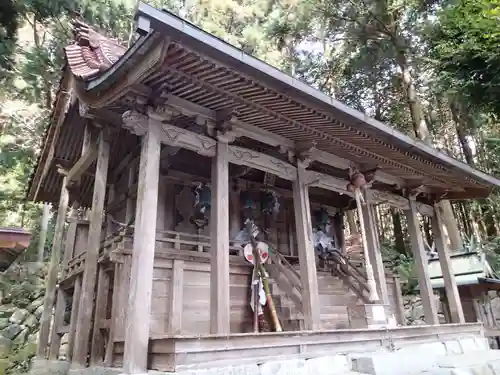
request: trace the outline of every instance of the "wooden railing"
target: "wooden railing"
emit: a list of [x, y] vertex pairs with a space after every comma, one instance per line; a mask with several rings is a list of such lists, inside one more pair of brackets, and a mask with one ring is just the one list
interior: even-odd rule
[[297, 312], [302, 313], [302, 295], [303, 287], [299, 273], [297, 271], [279, 251], [271, 249], [270, 256], [271, 263], [266, 268], [278, 287], [293, 303]]
[[367, 277], [360, 269], [360, 267], [354, 264], [338, 250], [333, 250], [325, 260], [325, 264], [328, 270], [334, 275], [340, 277], [357, 296], [366, 303], [371, 303], [369, 297], [369, 289], [367, 285]]

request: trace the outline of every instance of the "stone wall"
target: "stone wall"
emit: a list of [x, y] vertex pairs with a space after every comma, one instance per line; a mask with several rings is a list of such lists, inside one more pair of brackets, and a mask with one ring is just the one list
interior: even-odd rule
[[[421, 299], [419, 295], [413, 296], [403, 296], [404, 304], [406, 321], [406, 325], [420, 325], [425, 324], [424, 311]], [[437, 295], [435, 295], [435, 301], [438, 311], [438, 315], [440, 323], [445, 323], [445, 317], [443, 311], [443, 307]]]
[[20, 265], [14, 264], [0, 276], [0, 289], [2, 293], [0, 297], [0, 375], [21, 373], [29, 370], [31, 359], [35, 355], [38, 336], [39, 322], [43, 309], [45, 286], [45, 277], [47, 269], [46, 264], [27, 263]]

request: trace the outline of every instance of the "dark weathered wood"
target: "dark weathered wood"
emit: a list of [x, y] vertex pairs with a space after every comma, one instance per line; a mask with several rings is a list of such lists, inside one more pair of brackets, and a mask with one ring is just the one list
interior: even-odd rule
[[96, 145], [90, 145], [88, 149], [80, 158], [72, 168], [68, 172], [67, 176], [68, 184], [79, 180], [82, 176], [92, 164], [98, 157], [98, 149]]
[[298, 251], [300, 266], [300, 272], [302, 284], [302, 298], [305, 329], [310, 330], [319, 329], [321, 324], [319, 298], [317, 279], [315, 253], [312, 247], [312, 228], [308, 190], [306, 183], [306, 172], [304, 166], [297, 166], [297, 178], [293, 183], [293, 193], [297, 241]]
[[77, 276], [74, 282], [74, 286], [71, 312], [69, 332], [68, 339], [68, 358], [72, 360], [73, 354], [74, 345], [76, 330], [76, 326], [78, 319], [79, 308], [81, 293], [81, 285], [82, 281], [81, 276]]
[[172, 270], [171, 295], [170, 301], [169, 328], [169, 332], [174, 333], [180, 333], [182, 329], [183, 301], [184, 277], [184, 261], [180, 260], [174, 260]]
[[435, 208], [435, 214], [432, 220], [432, 230], [441, 268], [446, 293], [447, 304], [449, 309], [450, 317], [452, 323], [465, 323], [465, 319], [461, 301], [455, 278], [453, 271], [449, 252], [446, 246], [446, 242], [443, 230], [444, 222], [442, 218], [442, 214], [440, 210], [440, 206], [436, 205]]
[[[368, 203], [362, 207], [363, 214], [364, 226], [366, 232], [367, 246], [367, 251], [369, 255], [370, 262], [373, 268], [374, 280], [376, 284], [378, 295], [381, 302], [385, 305], [389, 305], [388, 293], [384, 266], [380, 249], [378, 245], [378, 236], [376, 230], [376, 219], [373, 210], [373, 206], [369, 203]], [[365, 195], [365, 202], [366, 200], [366, 193]]]
[[424, 244], [417, 214], [416, 202], [413, 198], [409, 200], [410, 209], [405, 211], [405, 213], [408, 223], [408, 230], [411, 242], [411, 247], [418, 277], [423, 308], [424, 308], [425, 320], [427, 324], [439, 324], [436, 305], [432, 287], [429, 276], [428, 267], [428, 259], [424, 248]]
[[50, 217], [50, 206], [48, 203], [44, 203], [43, 208], [43, 212], [41, 220], [40, 229], [38, 248], [38, 252], [37, 261], [39, 262], [43, 262], [44, 258], [44, 252], [47, 233], [48, 225]]
[[53, 325], [50, 342], [49, 357], [50, 360], [57, 360], [58, 358], [61, 342], [61, 337], [60, 330], [64, 323], [64, 316], [66, 304], [66, 296], [64, 290], [58, 287], [57, 294], [57, 298], [53, 321]]
[[228, 144], [218, 140], [217, 144], [216, 154], [212, 161], [212, 194], [211, 217], [210, 223], [211, 227], [211, 277], [210, 281], [211, 289], [210, 309], [211, 323], [211, 332], [221, 334], [230, 332], [229, 262], [229, 163]]
[[147, 360], [150, 325], [151, 299], [153, 280], [156, 224], [158, 196], [160, 153], [161, 144], [159, 135], [161, 124], [154, 120], [145, 118], [142, 126], [148, 129], [142, 140], [142, 145], [139, 172], [139, 184], [138, 188], [132, 260], [132, 269], [131, 273], [125, 336], [125, 350], [123, 367], [126, 374], [132, 374], [147, 373]]
[[54, 232], [51, 260], [46, 283], [46, 292], [44, 302], [43, 312], [40, 321], [40, 329], [37, 350], [37, 358], [42, 359], [46, 357], [47, 347], [49, 339], [50, 328], [54, 303], [56, 295], [57, 275], [58, 275], [62, 246], [64, 228], [64, 224], [66, 217], [69, 198], [68, 192], [66, 188], [67, 177], [64, 177], [61, 189], [61, 193], [58, 210], [56, 224]]
[[123, 264], [115, 264], [113, 278], [113, 289], [111, 315], [111, 323], [108, 336], [108, 340], [106, 345], [106, 349], [104, 361], [104, 366], [108, 367], [112, 365], [112, 360], [114, 344], [116, 333], [117, 322], [119, 313], [120, 289], [121, 276], [123, 268]]
[[100, 365], [104, 362], [105, 346], [105, 340], [101, 328], [101, 321], [106, 319], [106, 315], [110, 282], [110, 277], [103, 266], [99, 264], [96, 301], [95, 306], [91, 346], [91, 354], [90, 361], [91, 365]]
[[97, 275], [97, 266], [101, 237], [105, 198], [109, 159], [109, 143], [105, 138], [103, 132], [101, 131], [99, 142], [96, 171], [96, 175], [94, 183], [94, 188], [90, 224], [85, 261], [85, 265], [82, 282], [79, 317], [76, 328], [75, 343], [73, 359], [73, 367], [79, 367], [85, 366], [87, 359], [89, 342], [92, 325], [92, 317], [94, 309], [93, 299]]

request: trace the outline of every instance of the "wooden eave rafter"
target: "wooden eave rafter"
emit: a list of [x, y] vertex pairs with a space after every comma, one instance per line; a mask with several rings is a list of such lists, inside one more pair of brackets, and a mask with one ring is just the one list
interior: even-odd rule
[[231, 120], [231, 126], [238, 134], [281, 149], [285, 153], [294, 153], [300, 140], [315, 142], [317, 146], [311, 153], [312, 160], [346, 170], [350, 168], [365, 169], [380, 167], [376, 179], [386, 185], [392, 191], [412, 188], [415, 180], [421, 179], [430, 198], [462, 199], [487, 196], [494, 186], [500, 186], [499, 180], [480, 172], [340, 103], [295, 79], [250, 56], [168, 12], [163, 12], [141, 3], [136, 16], [141, 37], [116, 63], [103, 73], [87, 81], [80, 81], [76, 91], [79, 98], [92, 108], [92, 112], [145, 107], [152, 103], [171, 107], [190, 117], [195, 117], [197, 124], [213, 126], [218, 110], [235, 110], [237, 116]]
[[36, 200], [38, 192], [43, 181], [52, 165], [56, 145], [60, 129], [66, 118], [68, 111], [73, 110], [72, 106], [76, 97], [71, 94], [72, 82], [72, 77], [71, 75], [66, 66], [63, 71], [59, 89], [55, 98], [53, 108], [46, 133], [44, 137], [44, 142], [34, 171], [28, 185], [27, 194], [27, 199]]

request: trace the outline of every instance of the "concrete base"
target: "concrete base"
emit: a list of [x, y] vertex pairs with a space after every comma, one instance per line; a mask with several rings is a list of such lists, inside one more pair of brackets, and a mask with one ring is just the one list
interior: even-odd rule
[[32, 364], [31, 371], [30, 369], [30, 374], [37, 375], [66, 375], [68, 372], [70, 366], [69, 362], [63, 361], [51, 360], [39, 359], [35, 359]]
[[[93, 366], [88, 368], [74, 369], [70, 369], [68, 373], [68, 375], [119, 375], [123, 373], [123, 370], [118, 368], [114, 368], [97, 366]], [[139, 374], [137, 375], [141, 375], [143, 374]]]
[[[311, 358], [305, 358], [299, 354], [293, 359], [278, 358], [270, 360], [263, 360], [260, 364], [254, 363], [209, 368], [189, 369], [172, 373], [153, 371], [141, 375], [361, 375], [365, 374], [378, 375], [500, 375], [500, 351], [489, 349], [487, 338], [470, 336], [462, 339], [457, 339], [423, 343], [417, 343], [397, 348], [393, 350], [384, 349], [373, 352], [358, 353], [332, 354], [325, 352], [323, 356]], [[31, 374], [58, 375], [125, 375], [122, 369], [101, 367], [93, 367], [81, 369], [71, 369], [68, 373], [69, 363], [57, 361], [44, 361], [34, 364]], [[42, 369], [42, 372], [34, 372], [35, 368]]]

